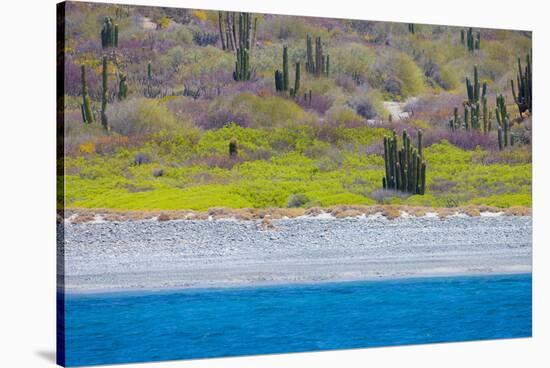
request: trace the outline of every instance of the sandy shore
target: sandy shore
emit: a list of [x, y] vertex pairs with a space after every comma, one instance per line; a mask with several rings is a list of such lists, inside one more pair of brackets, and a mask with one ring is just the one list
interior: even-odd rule
[[435, 217], [414, 217], [389, 220], [381, 216], [344, 218], [306, 217], [272, 220], [273, 228], [263, 228], [260, 221], [221, 220], [201, 221], [184, 220], [166, 221], [145, 220], [118, 222], [114, 221], [65, 224], [65, 284], [67, 292], [78, 292], [228, 286], [307, 282], [362, 280], [389, 278], [531, 272], [531, 216]]

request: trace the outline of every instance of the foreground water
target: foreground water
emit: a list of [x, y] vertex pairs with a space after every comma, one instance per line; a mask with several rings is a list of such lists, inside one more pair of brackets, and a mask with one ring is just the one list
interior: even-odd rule
[[488, 339], [531, 337], [531, 274], [517, 275], [479, 276], [316, 284], [244, 288], [182, 290], [178, 291], [111, 293], [88, 295], [66, 295], [66, 365], [86, 365], [292, 352]]

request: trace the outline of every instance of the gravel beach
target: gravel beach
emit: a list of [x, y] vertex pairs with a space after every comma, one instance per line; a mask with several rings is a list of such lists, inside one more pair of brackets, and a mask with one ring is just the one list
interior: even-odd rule
[[273, 220], [274, 228], [266, 230], [259, 221], [216, 220], [206, 221], [177, 220], [173, 221], [154, 221], [94, 222], [64, 225], [65, 248], [60, 250], [64, 255], [65, 291], [70, 292], [95, 292], [129, 290], [237, 286], [307, 282], [364, 280], [391, 278], [531, 272], [532, 238], [532, 217], [514, 216], [449, 217], [444, 219], [433, 217], [388, 219], [376, 216], [339, 219], [320, 216]]

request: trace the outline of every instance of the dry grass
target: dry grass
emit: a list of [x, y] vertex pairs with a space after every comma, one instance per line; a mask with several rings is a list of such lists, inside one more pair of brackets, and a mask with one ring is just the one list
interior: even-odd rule
[[464, 206], [466, 207], [461, 207], [456, 210], [458, 211], [456, 212], [465, 214], [471, 217], [477, 217], [481, 215], [480, 209], [475, 206]]
[[508, 216], [532, 216], [532, 209], [527, 207], [515, 206], [511, 207], [504, 210], [504, 214]]
[[311, 208], [310, 208], [305, 211], [305, 215], [310, 216], [317, 216], [322, 214], [326, 212], [321, 208], [319, 207], [313, 207]]
[[71, 219], [71, 221], [72, 223], [79, 224], [93, 221], [95, 218], [95, 214], [91, 213], [78, 213], [80, 214], [76, 214], [76, 216]]
[[270, 215], [272, 219], [279, 219], [287, 217], [288, 218], [293, 218], [297, 217], [302, 216], [305, 214], [305, 209], [301, 208], [269, 208], [266, 213]]
[[334, 215], [336, 218], [340, 218], [355, 217], [359, 216], [363, 214], [362, 211], [361, 211], [354, 209], [349, 209], [347, 210], [341, 211]]
[[165, 213], [161, 213], [157, 218], [157, 220], [162, 222], [163, 221], [168, 221], [172, 219], [169, 215]]
[[376, 205], [372, 206], [356, 205], [339, 205], [325, 208], [315, 207], [307, 209], [299, 208], [276, 208], [260, 209], [246, 208], [242, 209], [212, 208], [205, 212], [199, 212], [187, 210], [171, 211], [119, 211], [108, 209], [68, 209], [64, 211], [65, 219], [71, 219], [71, 223], [83, 223], [92, 221], [96, 219], [96, 215], [100, 215], [104, 221], [129, 221], [157, 219], [159, 221], [182, 220], [193, 220], [224, 219], [233, 218], [238, 220], [249, 221], [262, 220], [266, 218], [273, 220], [303, 216], [316, 216], [327, 213], [337, 218], [357, 217], [362, 215], [370, 216], [379, 214], [391, 220], [398, 218], [405, 214], [416, 217], [422, 217], [429, 213], [436, 213], [441, 219], [458, 214], [465, 214], [471, 217], [477, 217], [486, 212], [495, 213], [502, 213], [509, 216], [532, 216], [531, 208], [518, 206], [505, 209], [482, 205], [475, 205], [447, 208], [436, 208], [417, 206], [395, 205]]
[[382, 215], [388, 219], [390, 220], [398, 218], [401, 216], [401, 211], [400, 206], [389, 205], [387, 206], [383, 206], [383, 208]]
[[436, 212], [439, 218], [444, 218], [455, 215], [457, 212], [457, 208], [439, 208], [434, 210], [433, 212]]

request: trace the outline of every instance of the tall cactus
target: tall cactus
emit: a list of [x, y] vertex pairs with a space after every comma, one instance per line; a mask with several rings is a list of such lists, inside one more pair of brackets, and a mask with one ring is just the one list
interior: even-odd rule
[[317, 37], [315, 43], [315, 55], [313, 55], [312, 39], [309, 33], [306, 38], [306, 59], [305, 68], [307, 72], [316, 76], [317, 77], [321, 75], [329, 76], [330, 62], [329, 55], [324, 55], [321, 37]]
[[508, 113], [507, 113], [505, 97], [503, 95], [499, 95], [496, 99], [496, 107], [495, 112], [498, 125], [498, 137], [499, 149], [501, 150], [508, 146], [508, 145], [512, 143], [510, 137], [510, 125]]
[[532, 83], [531, 64], [530, 57], [529, 53], [526, 57], [527, 64], [524, 71], [521, 65], [521, 60], [522, 59], [518, 58], [518, 64], [517, 85], [518, 89], [516, 95], [516, 91], [513, 80], [511, 80], [511, 84], [513, 95], [514, 100], [518, 108], [520, 115], [521, 119], [523, 119], [523, 113], [527, 111], [531, 114], [532, 112]]
[[314, 72], [313, 52], [312, 49], [312, 41], [311, 37], [308, 33], [306, 36], [306, 61], [305, 66], [306, 72], [313, 74]]
[[423, 157], [422, 146], [422, 130], [417, 131], [417, 149], [412, 146], [410, 137], [404, 129], [402, 136], [402, 148], [398, 150], [398, 139], [395, 131], [392, 132], [392, 136], [388, 136], [384, 137], [384, 150], [385, 176], [383, 179], [383, 188], [396, 190], [409, 193], [422, 195], [425, 193], [426, 175], [426, 164]]
[[[235, 81], [243, 81], [250, 80], [251, 74], [249, 56], [250, 58], [251, 35], [250, 33], [251, 29], [250, 13], [239, 13], [238, 46], [236, 50], [236, 55], [235, 70], [233, 73], [233, 77]], [[235, 32], [234, 23], [233, 24], [233, 32]], [[235, 34], [234, 39], [236, 40]]]
[[464, 30], [461, 30], [461, 43], [464, 44], [466, 43], [469, 52], [472, 53], [476, 50], [479, 50], [481, 46], [481, 34], [478, 30], [475, 36], [472, 28], [471, 27], [467, 30], [466, 35], [466, 40], [464, 40], [465, 36], [465, 34]]
[[280, 70], [276, 70], [274, 75], [276, 91], [278, 92], [282, 92], [284, 91], [284, 87], [283, 76]]
[[221, 46], [223, 50], [228, 50], [237, 52], [243, 42], [247, 45], [244, 47], [248, 50], [252, 50], [256, 41], [257, 21], [256, 17], [252, 23], [250, 13], [221, 12], [221, 10], [218, 14], [218, 24], [219, 36], [221, 40]]
[[103, 23], [101, 31], [101, 40], [102, 48], [114, 47], [118, 47], [118, 24], [114, 24], [112, 18], [108, 17], [105, 17]]
[[288, 73], [289, 75], [288, 66], [288, 53], [287, 46], [284, 46], [283, 49], [283, 91], [287, 91], [289, 87], [289, 80]]
[[295, 63], [295, 74], [294, 87], [292, 88], [290, 87], [289, 78], [288, 55], [288, 51], [287, 46], [283, 46], [283, 62], [282, 73], [280, 70], [276, 70], [274, 75], [276, 91], [279, 92], [285, 92], [289, 91], [291, 96], [295, 97], [299, 91], [300, 85], [300, 62]]
[[101, 123], [104, 129], [108, 130], [109, 129], [107, 116], [106, 112], [108, 95], [108, 64], [107, 57], [103, 55], [102, 62], [102, 80], [101, 115]]
[[235, 81], [242, 81], [249, 80], [251, 76], [249, 61], [249, 54], [248, 49], [240, 47], [237, 50], [235, 66], [235, 70], [233, 73], [233, 77]]
[[460, 129], [462, 123], [461, 122], [458, 115], [458, 109], [456, 106], [454, 109], [453, 118], [451, 118], [449, 122], [449, 126], [451, 131], [455, 131], [459, 129]]
[[300, 62], [296, 62], [295, 67], [295, 78], [294, 87], [290, 89], [290, 94], [294, 97], [298, 95], [300, 87]]
[[220, 36], [222, 50], [226, 50], [225, 34], [223, 24], [223, 13], [224, 12], [220, 11], [218, 13], [218, 24]]
[[127, 77], [126, 74], [120, 73], [119, 74], [119, 84], [118, 97], [119, 101], [121, 101], [127, 98], [128, 87], [127, 86], [126, 81]]
[[474, 80], [473, 85], [468, 77], [466, 80], [466, 86], [468, 98], [468, 105], [472, 106], [480, 102], [480, 96], [481, 98], [485, 97], [487, 90], [487, 85], [485, 81], [482, 86], [480, 85], [477, 66], [474, 66]]
[[83, 101], [81, 105], [81, 110], [83, 122], [89, 124], [94, 122], [94, 117], [91, 106], [91, 102], [88, 93], [88, 89], [86, 81], [86, 70], [84, 65], [81, 65], [81, 77], [82, 95]]
[[147, 79], [145, 92], [145, 96], [147, 97], [151, 97], [153, 96], [152, 89], [152, 77], [153, 79], [152, 72], [152, 66], [151, 61], [148, 61], [147, 68]]

